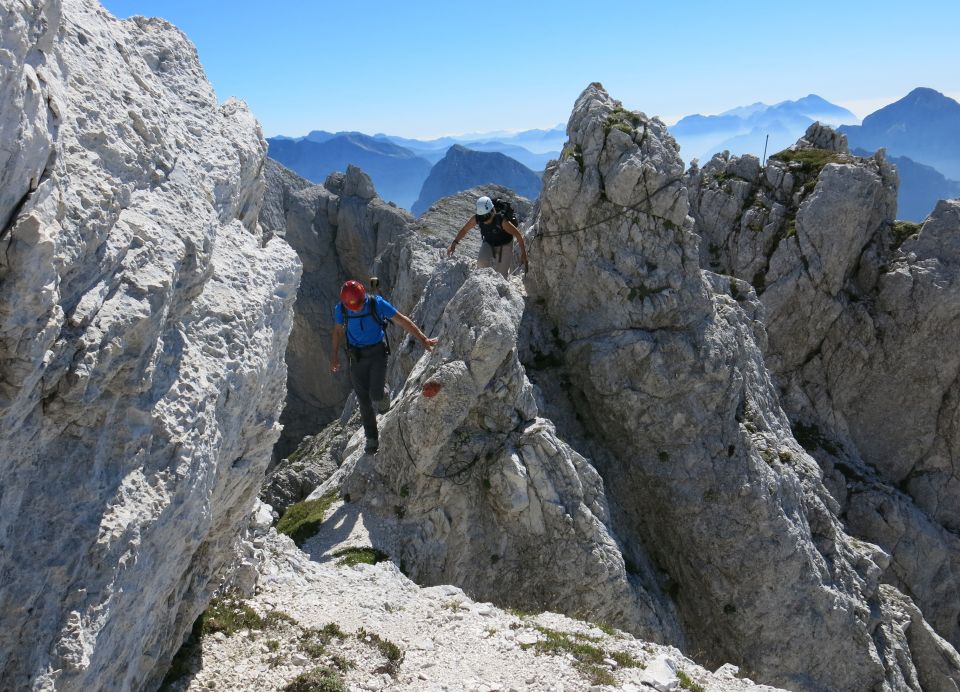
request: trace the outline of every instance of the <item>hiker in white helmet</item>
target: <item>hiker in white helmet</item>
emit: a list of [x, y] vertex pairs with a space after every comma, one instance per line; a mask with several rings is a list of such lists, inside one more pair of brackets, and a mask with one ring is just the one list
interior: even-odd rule
[[458, 244], [471, 228], [478, 226], [480, 230], [482, 241], [477, 260], [477, 268], [492, 267], [506, 278], [513, 266], [513, 239], [518, 240], [524, 272], [528, 269], [528, 260], [523, 236], [508, 216], [512, 214], [512, 207], [507, 203], [499, 203], [500, 209], [489, 196], [481, 196], [476, 203], [476, 214], [470, 218], [457, 234], [448, 249], [448, 256], [452, 256]]

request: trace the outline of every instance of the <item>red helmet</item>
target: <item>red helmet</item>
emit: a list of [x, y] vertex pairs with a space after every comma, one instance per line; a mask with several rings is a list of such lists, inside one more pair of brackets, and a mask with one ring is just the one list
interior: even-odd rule
[[340, 300], [348, 309], [356, 311], [360, 310], [364, 304], [366, 296], [366, 292], [364, 287], [360, 282], [353, 280], [349, 280], [343, 283], [340, 292]]

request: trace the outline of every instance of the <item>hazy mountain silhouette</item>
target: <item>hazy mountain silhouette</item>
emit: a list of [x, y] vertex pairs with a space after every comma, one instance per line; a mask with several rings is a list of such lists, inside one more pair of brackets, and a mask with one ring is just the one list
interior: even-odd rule
[[391, 142], [354, 132], [346, 133], [331, 133], [314, 130], [307, 137], [294, 140], [277, 137], [268, 139], [270, 157], [312, 182], [322, 183], [332, 171], [345, 171], [348, 164], [356, 165], [369, 174], [380, 197], [403, 207], [409, 209], [417, 197], [431, 167], [431, 163], [407, 149]]
[[705, 162], [715, 153], [728, 149], [733, 154], [753, 153], [762, 156], [766, 135], [770, 136], [768, 154], [781, 150], [795, 142], [812, 122], [817, 121], [833, 125], [857, 121], [854, 113], [813, 94], [794, 101], [785, 101], [772, 105], [757, 103], [732, 109], [718, 115], [706, 116], [697, 114], [685, 117], [668, 129], [681, 146], [681, 155], [687, 160], [698, 158]]
[[870, 151], [885, 147], [889, 154], [908, 157], [916, 162], [932, 166], [948, 178], [960, 179], [960, 103], [930, 88], [917, 88], [898, 101], [878, 110], [865, 118], [861, 126], [846, 126], [839, 129], [847, 134], [850, 148], [857, 147]]
[[458, 144], [449, 148], [445, 156], [433, 168], [424, 183], [419, 197], [410, 211], [418, 216], [428, 209], [432, 203], [439, 199], [476, 186], [491, 183], [498, 184], [511, 189], [519, 195], [532, 199], [540, 195], [541, 179], [532, 171], [517, 161], [501, 153], [474, 151]]

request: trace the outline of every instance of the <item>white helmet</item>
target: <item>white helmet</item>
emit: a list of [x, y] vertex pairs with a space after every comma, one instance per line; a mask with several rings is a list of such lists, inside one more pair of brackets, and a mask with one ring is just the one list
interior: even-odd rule
[[487, 196], [478, 197], [476, 204], [476, 216], [485, 216], [494, 210], [494, 205], [491, 199]]

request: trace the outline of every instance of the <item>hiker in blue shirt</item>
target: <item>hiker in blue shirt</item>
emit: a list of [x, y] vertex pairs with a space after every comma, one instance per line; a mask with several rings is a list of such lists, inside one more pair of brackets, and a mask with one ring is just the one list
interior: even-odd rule
[[439, 339], [428, 337], [406, 316], [380, 296], [367, 296], [362, 283], [350, 279], [341, 286], [340, 301], [334, 308], [334, 325], [330, 366], [333, 373], [340, 371], [339, 352], [341, 344], [345, 343], [349, 359], [351, 384], [357, 396], [366, 439], [365, 451], [371, 454], [379, 448], [376, 411], [384, 394], [387, 358], [389, 352], [386, 341], [385, 327], [387, 319], [404, 329], [428, 350], [432, 350]]

